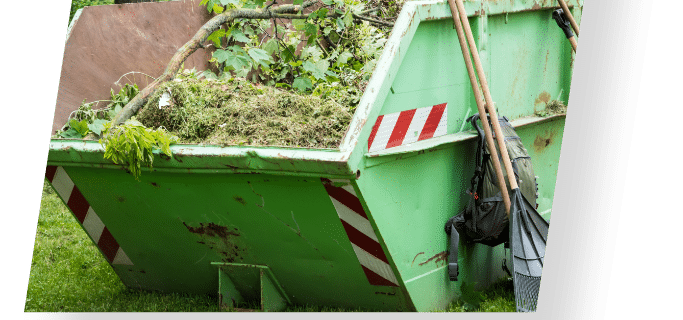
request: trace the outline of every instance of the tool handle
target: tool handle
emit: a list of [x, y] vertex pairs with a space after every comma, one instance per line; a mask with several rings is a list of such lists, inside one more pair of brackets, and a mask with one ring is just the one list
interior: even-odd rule
[[574, 52], [576, 52], [577, 48], [577, 44], [578, 45], [576, 41], [575, 37], [572, 37], [568, 39], [570, 42], [572, 46]]
[[[486, 78], [476, 46], [464, 7], [462, 0], [455, 0], [458, 12], [460, 16], [469, 45], [475, 66], [482, 89], [486, 103], [486, 108], [490, 116], [494, 131], [498, 138], [496, 139], [499, 147], [508, 178], [511, 190], [518, 188], [518, 187], [510, 159], [507, 150], [504, 139], [504, 135], [500, 126], [495, 108], [490, 93]], [[500, 190], [506, 190], [504, 184]], [[506, 206], [506, 211], [509, 211], [509, 206]]]
[[[460, 18], [457, 7], [454, 0], [448, 0], [454, 22], [460, 43], [461, 49], [472, 87], [483, 128], [487, 147], [489, 151], [495, 172], [498, 180], [497, 182], [505, 205], [506, 211], [508, 215], [511, 202], [507, 190], [504, 177], [498, 155], [493, 138], [490, 125], [486, 116], [486, 112], [479, 86], [477, 82], [475, 73], [470, 56], [470, 51], [467, 44], [463, 30], [463, 23]], [[464, 24], [469, 28], [468, 20], [464, 18]]]
[[558, 0], [559, 3], [562, 8], [565, 15], [570, 22], [573, 29], [576, 34], [576, 36], [579, 36], [579, 27], [575, 20], [574, 19], [565, 1], [563, 0]]

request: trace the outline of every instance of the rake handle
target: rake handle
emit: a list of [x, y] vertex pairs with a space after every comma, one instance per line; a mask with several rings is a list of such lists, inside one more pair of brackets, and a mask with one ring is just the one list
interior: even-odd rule
[[[500, 150], [508, 178], [511, 190], [517, 189], [518, 187], [510, 159], [506, 147], [502, 130], [499, 123], [497, 114], [495, 109], [486, 78], [476, 46], [462, 0], [455, 0], [458, 12], [463, 23], [464, 29], [469, 45], [481, 86], [484, 93], [484, 97], [486, 101], [486, 108], [491, 118], [492, 125], [495, 133], [498, 138], [496, 139]], [[506, 211], [509, 212], [509, 204], [506, 208]], [[504, 187], [500, 189], [506, 189]]]
[[[565, 1], [563, 0], [558, 0], [559, 3], [562, 8], [565, 15], [568, 19], [569, 20], [576, 35], [577, 36], [579, 36], [579, 29], [578, 25], [574, 19]], [[576, 45], [575, 47], [576, 40], [572, 41], [572, 45], [575, 49]], [[573, 50], [576, 51], [576, 49]]]
[[577, 42], [575, 38], [576, 37], [572, 37], [568, 38], [568, 39], [572, 47], [574, 52], [576, 52], [577, 48]]
[[508, 216], [511, 202], [507, 190], [504, 177], [491, 130], [488, 120], [486, 116], [486, 112], [482, 97], [473, 67], [466, 41], [461, 20], [459, 19], [458, 10], [453, 0], [448, 0], [462, 51], [472, 88], [474, 93], [475, 99], [485, 135], [486, 144], [490, 154], [494, 169], [496, 173], [497, 180]]

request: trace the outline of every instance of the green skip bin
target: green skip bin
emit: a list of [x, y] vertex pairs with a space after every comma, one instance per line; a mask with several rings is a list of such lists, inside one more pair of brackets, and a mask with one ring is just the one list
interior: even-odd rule
[[[466, 120], [477, 108], [447, 1], [408, 1], [404, 6], [338, 149], [172, 144], [172, 156], [156, 155], [153, 169], [144, 169], [138, 181], [121, 166], [103, 158], [104, 148], [96, 141], [52, 138], [45, 176], [126, 286], [140, 289], [199, 294], [218, 293], [221, 306], [228, 308], [258, 304], [262, 310], [278, 311], [289, 305], [311, 305], [382, 311], [443, 311], [459, 294], [464, 282], [479, 290], [506, 276], [503, 265], [510, 267], [509, 248], [461, 243], [458, 281], [448, 280], [449, 239], [443, 224], [467, 204], [466, 192], [474, 167], [476, 134]], [[554, 101], [568, 102], [574, 55], [571, 45], [551, 15], [560, 5], [550, 0], [465, 1], [464, 4], [499, 115], [509, 118], [532, 159], [538, 185], [538, 212], [550, 219], [566, 112], [547, 107]], [[574, 17], [580, 21], [584, 0], [567, 1]], [[84, 10], [79, 19], [87, 19], [88, 10]], [[77, 35], [78, 23], [69, 32]], [[56, 118], [55, 128], [65, 124]]]

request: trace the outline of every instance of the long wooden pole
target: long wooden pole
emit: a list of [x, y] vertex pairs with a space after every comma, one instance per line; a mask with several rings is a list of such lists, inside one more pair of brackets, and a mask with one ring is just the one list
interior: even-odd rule
[[[507, 151], [504, 139], [505, 135], [503, 133], [499, 123], [498, 118], [489, 90], [485, 75], [472, 33], [464, 7], [462, 0], [455, 0], [459, 13], [471, 51], [474, 62], [484, 95], [486, 102], [486, 107], [488, 112], [491, 117], [493, 129], [498, 138], [496, 139], [500, 150], [505, 167], [511, 189], [513, 190], [518, 188], [516, 180], [509, 155]], [[509, 210], [509, 205], [506, 209]]]
[[565, 15], [567, 17], [571, 24], [577, 37], [579, 36], [579, 29], [578, 25], [574, 19], [565, 1], [563, 0], [558, 0], [559, 3], [562, 8]]
[[472, 87], [481, 121], [483, 126], [486, 142], [496, 174], [498, 186], [501, 192], [507, 213], [509, 216], [510, 200], [500, 162], [489, 123], [487, 118], [482, 96], [471, 61], [469, 48], [468, 48], [461, 21], [459, 17], [457, 8], [453, 0], [448, 0], [451, 11], [458, 36], [461, 48]]

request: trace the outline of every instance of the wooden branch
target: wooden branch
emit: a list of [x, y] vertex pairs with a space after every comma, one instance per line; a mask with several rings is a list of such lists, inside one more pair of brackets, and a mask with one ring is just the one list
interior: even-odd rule
[[227, 23], [231, 23], [236, 19], [268, 19], [281, 15], [288, 16], [289, 19], [294, 18], [302, 19], [304, 15], [295, 15], [301, 12], [307, 7], [316, 4], [319, 0], [309, 0], [300, 5], [281, 5], [275, 8], [271, 8], [267, 10], [257, 9], [233, 9], [222, 13], [207, 21], [188, 42], [178, 49], [169, 62], [163, 74], [142, 90], [127, 104], [122, 109], [114, 118], [112, 122], [114, 126], [119, 125], [123, 123], [137, 113], [154, 93], [161, 84], [173, 79], [186, 59], [193, 53], [202, 46], [208, 37], [222, 25]]
[[[293, 19], [307, 19], [308, 15], [302, 14], [303, 10], [319, 2], [319, 0], [309, 0], [299, 5], [281, 5], [274, 8], [254, 9], [233, 9], [222, 13], [216, 16], [204, 24], [188, 42], [178, 49], [169, 62], [163, 74], [143, 89], [127, 104], [122, 109], [114, 118], [112, 122], [114, 126], [119, 125], [123, 123], [137, 113], [145, 104], [150, 96], [154, 94], [160, 85], [173, 79], [186, 59], [199, 48], [203, 48], [205, 43], [210, 35], [224, 24], [232, 23], [236, 19], [272, 19], [276, 18]], [[354, 18], [389, 26], [394, 24], [353, 14]], [[327, 14], [328, 19], [343, 16], [337, 13]], [[354, 54], [355, 59], [360, 59]]]

